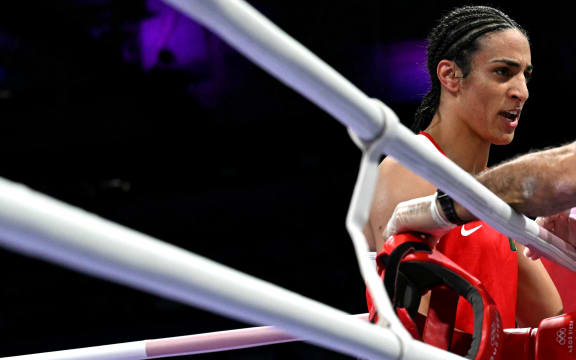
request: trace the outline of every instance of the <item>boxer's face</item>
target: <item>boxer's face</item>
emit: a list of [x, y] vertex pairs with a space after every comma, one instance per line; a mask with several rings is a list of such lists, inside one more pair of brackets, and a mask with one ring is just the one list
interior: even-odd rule
[[482, 138], [493, 144], [507, 144], [511, 142], [519, 122], [521, 110], [529, 96], [527, 84], [532, 71], [530, 47], [528, 40], [520, 31], [512, 29], [488, 34], [480, 39], [480, 47], [472, 56], [470, 73], [462, 80], [457, 102], [458, 112], [468, 127]]

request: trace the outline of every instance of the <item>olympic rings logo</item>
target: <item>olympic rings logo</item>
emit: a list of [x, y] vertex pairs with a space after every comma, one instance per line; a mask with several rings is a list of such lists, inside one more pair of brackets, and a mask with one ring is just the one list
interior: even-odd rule
[[566, 328], [560, 328], [556, 333], [556, 340], [558, 344], [563, 346], [564, 345], [566, 344]]
[[491, 324], [490, 341], [491, 346], [493, 347], [497, 347], [499, 343], [500, 333], [500, 324], [499, 319], [495, 319], [497, 320], [495, 322]]

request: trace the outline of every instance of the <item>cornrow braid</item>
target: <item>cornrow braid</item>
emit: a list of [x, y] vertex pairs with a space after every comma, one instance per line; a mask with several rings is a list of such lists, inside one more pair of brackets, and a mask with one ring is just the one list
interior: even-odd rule
[[465, 77], [470, 73], [471, 55], [479, 49], [479, 39], [487, 34], [510, 29], [516, 29], [520, 31], [528, 38], [527, 32], [500, 10], [485, 6], [465, 6], [453, 10], [441, 19], [431, 32], [428, 38], [429, 43], [427, 49], [427, 67], [432, 84], [431, 88], [426, 94], [416, 112], [412, 130], [418, 132], [428, 127], [437, 110], [440, 100], [441, 86], [436, 74], [436, 67], [441, 60], [445, 59], [454, 61], [463, 72], [462, 76]]

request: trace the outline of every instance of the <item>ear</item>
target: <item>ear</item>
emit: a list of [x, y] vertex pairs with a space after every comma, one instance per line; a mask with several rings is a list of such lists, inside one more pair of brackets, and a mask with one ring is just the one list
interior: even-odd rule
[[440, 82], [445, 89], [452, 93], [456, 93], [460, 89], [462, 76], [461, 72], [459, 68], [454, 61], [446, 60], [441, 60], [437, 66], [437, 75]]

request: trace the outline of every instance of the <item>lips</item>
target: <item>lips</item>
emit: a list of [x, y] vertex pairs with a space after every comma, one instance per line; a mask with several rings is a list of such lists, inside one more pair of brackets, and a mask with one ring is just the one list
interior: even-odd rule
[[507, 111], [503, 111], [499, 113], [500, 115], [504, 117], [510, 121], [515, 121], [519, 118], [521, 110], [507, 110]]
[[504, 120], [505, 128], [509, 131], [514, 131], [518, 124], [521, 111], [521, 109], [517, 108], [515, 109], [507, 110], [499, 112], [499, 114]]

